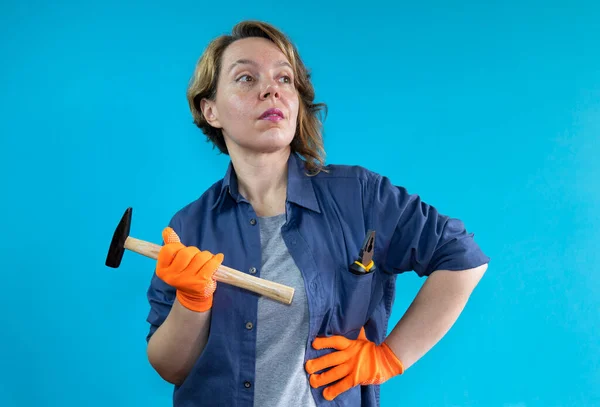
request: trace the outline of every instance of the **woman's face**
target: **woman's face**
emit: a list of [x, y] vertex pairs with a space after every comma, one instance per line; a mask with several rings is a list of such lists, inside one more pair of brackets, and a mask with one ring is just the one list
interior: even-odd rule
[[207, 120], [213, 127], [221, 128], [229, 151], [244, 151], [256, 153], [267, 153], [277, 151], [289, 146], [295, 134], [299, 105], [299, 97], [294, 84], [293, 70], [285, 56], [274, 43], [264, 38], [248, 38], [239, 40], [228, 46], [223, 55], [215, 101], [203, 100], [202, 109]]

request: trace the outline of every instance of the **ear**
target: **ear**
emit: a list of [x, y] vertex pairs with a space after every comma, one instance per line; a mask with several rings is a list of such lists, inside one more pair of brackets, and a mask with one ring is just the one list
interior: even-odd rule
[[217, 128], [222, 128], [218, 119], [218, 113], [215, 102], [207, 99], [203, 98], [200, 103], [200, 108], [202, 112], [204, 117], [211, 126]]

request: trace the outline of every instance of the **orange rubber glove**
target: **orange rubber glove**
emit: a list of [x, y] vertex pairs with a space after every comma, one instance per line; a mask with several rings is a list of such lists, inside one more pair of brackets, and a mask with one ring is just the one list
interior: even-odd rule
[[[353, 341], [342, 336], [318, 337], [313, 342], [313, 347], [318, 350], [328, 348], [336, 349], [338, 351], [307, 361], [305, 368], [310, 375], [310, 380], [311, 387], [315, 388], [329, 384], [338, 380], [340, 381], [324, 389], [323, 394], [325, 399], [331, 401], [340, 394], [357, 385], [363, 385], [380, 384], [395, 376], [403, 373], [404, 369], [402, 364], [385, 342], [378, 346], [367, 339], [363, 326], [357, 339]], [[327, 368], [332, 368], [320, 374], [313, 373]]]
[[222, 262], [224, 257], [221, 253], [214, 255], [208, 251], [201, 251], [197, 248], [192, 246], [184, 246], [173, 229], [167, 227], [162, 231], [162, 236], [165, 243], [159, 252], [157, 260], [156, 275], [166, 283], [176, 288], [176, 297], [183, 306], [193, 311], [202, 312], [209, 310], [212, 306], [214, 292], [216, 288], [216, 282], [214, 274]]

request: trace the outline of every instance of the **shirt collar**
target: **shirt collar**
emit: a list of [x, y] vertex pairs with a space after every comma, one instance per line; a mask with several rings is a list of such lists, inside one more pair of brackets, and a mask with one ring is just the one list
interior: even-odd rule
[[[287, 201], [310, 210], [320, 213], [320, 210], [314, 189], [311, 176], [306, 174], [304, 162], [297, 154], [292, 152], [288, 159]], [[237, 203], [241, 201], [246, 201], [239, 193], [237, 179], [232, 163], [230, 162], [221, 185], [221, 190], [211, 209], [220, 208], [228, 195]]]

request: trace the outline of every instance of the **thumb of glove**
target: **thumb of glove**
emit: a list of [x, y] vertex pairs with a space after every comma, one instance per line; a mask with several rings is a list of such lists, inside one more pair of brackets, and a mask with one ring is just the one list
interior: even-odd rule
[[167, 227], [163, 229], [162, 234], [163, 240], [165, 244], [174, 243], [180, 243], [180, 239], [176, 232], [170, 227]]

